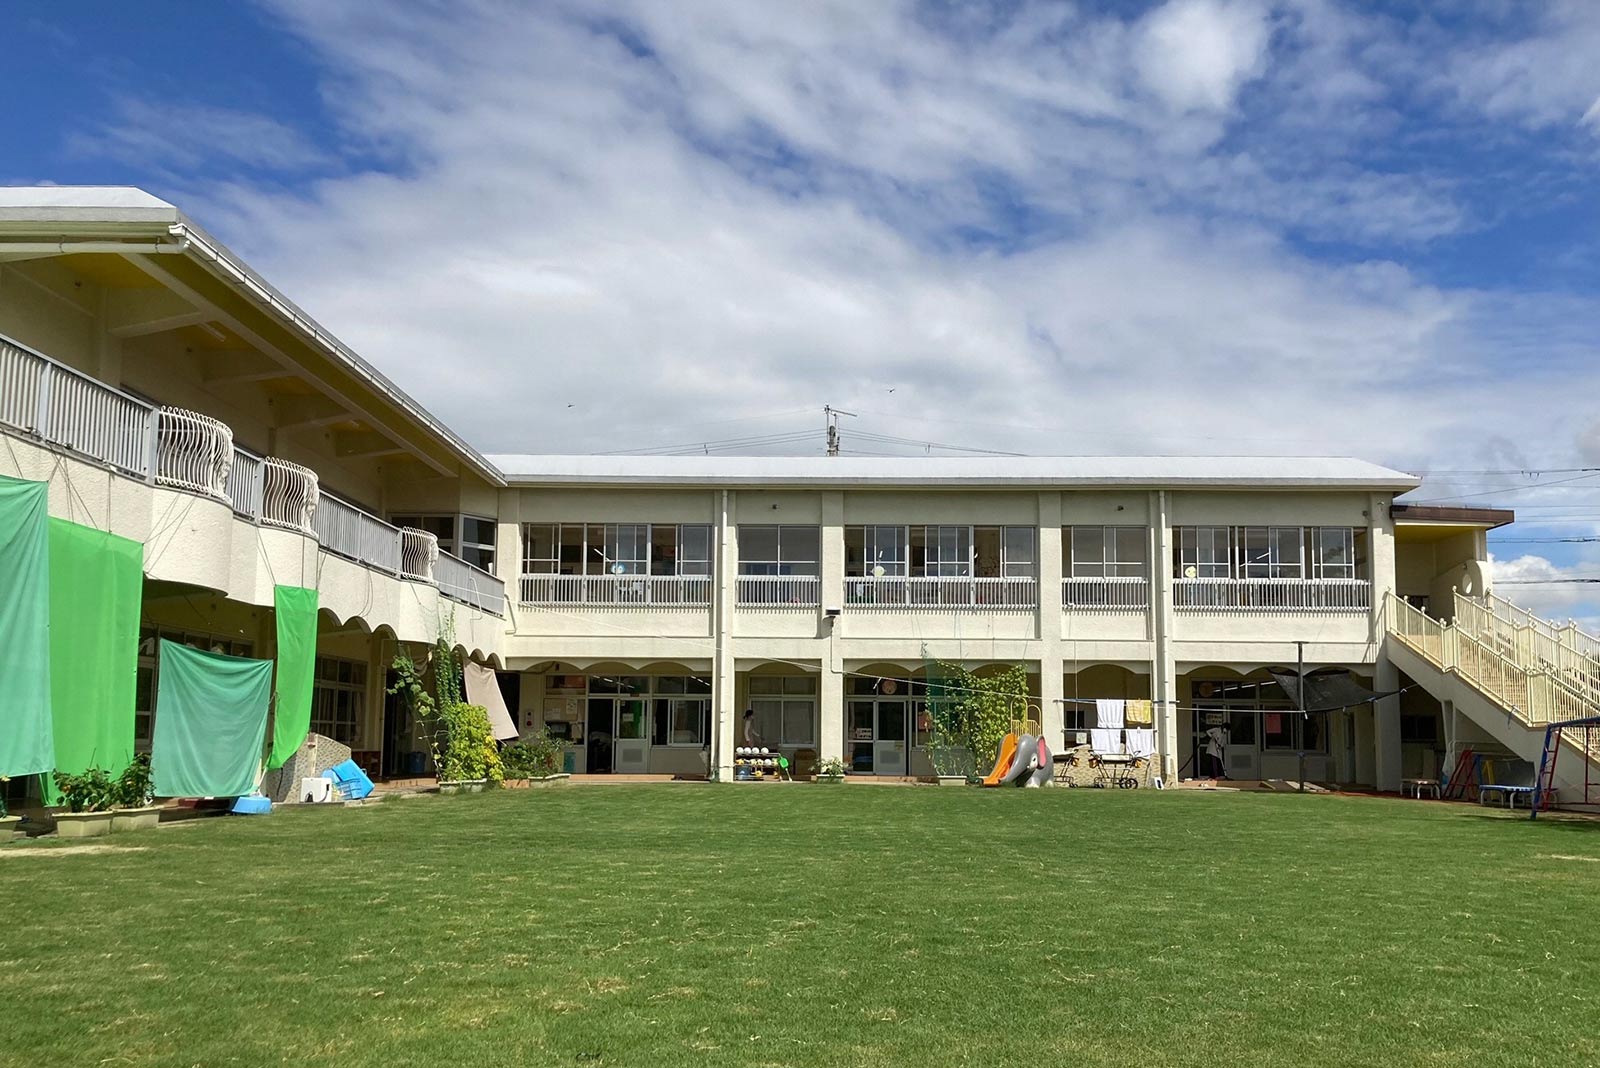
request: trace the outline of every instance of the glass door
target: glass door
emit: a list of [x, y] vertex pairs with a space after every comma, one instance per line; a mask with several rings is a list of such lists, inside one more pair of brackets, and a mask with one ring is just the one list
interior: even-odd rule
[[590, 697], [587, 706], [587, 729], [585, 770], [592, 775], [613, 772], [613, 753], [615, 737], [615, 699], [608, 697]]
[[874, 754], [875, 720], [874, 704], [873, 700], [851, 700], [847, 708], [847, 740], [849, 759], [848, 769], [851, 773], [871, 774], [875, 771]]
[[873, 749], [874, 770], [877, 774], [890, 775], [905, 775], [907, 771], [907, 752], [909, 703], [902, 700], [880, 700], [875, 701], [876, 727]]
[[616, 720], [615, 771], [623, 773], [643, 773], [648, 771], [649, 755], [648, 718], [646, 712], [646, 702], [639, 698], [621, 698], [616, 701]]

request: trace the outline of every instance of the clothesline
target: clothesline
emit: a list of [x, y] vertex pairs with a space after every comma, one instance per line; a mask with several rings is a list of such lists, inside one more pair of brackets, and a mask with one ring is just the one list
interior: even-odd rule
[[[1184, 705], [1173, 699], [1160, 700], [1149, 699], [1152, 706], [1170, 706], [1176, 711], [1221, 712], [1254, 712], [1264, 714], [1270, 712], [1301, 712], [1307, 716], [1312, 712], [1341, 711], [1374, 703], [1378, 700], [1397, 696], [1417, 687], [1417, 683], [1389, 693], [1377, 695], [1365, 701], [1342, 706], [1338, 709], [1301, 710], [1292, 708], [1268, 709], [1232, 707], [1212, 705]], [[1092, 698], [1055, 698], [1054, 704], [1096, 705], [1100, 699]]]

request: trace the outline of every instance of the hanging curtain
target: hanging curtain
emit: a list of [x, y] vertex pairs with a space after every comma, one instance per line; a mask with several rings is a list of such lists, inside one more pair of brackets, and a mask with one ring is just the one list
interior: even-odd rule
[[317, 637], [318, 592], [313, 589], [278, 585], [273, 588], [277, 645], [276, 668], [276, 701], [274, 708], [273, 737], [268, 769], [277, 769], [287, 762], [306, 740], [311, 722]]
[[55, 766], [50, 690], [48, 484], [0, 476], [0, 776], [16, 776], [49, 772]]
[[160, 664], [152, 758], [153, 792], [163, 797], [236, 797], [253, 791], [260, 768], [272, 687], [273, 662], [207, 652], [162, 639], [159, 645]]

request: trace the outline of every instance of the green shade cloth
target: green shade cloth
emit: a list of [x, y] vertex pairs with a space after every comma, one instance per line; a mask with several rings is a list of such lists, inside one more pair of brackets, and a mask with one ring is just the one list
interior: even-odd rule
[[274, 706], [273, 742], [267, 769], [277, 769], [287, 762], [304, 742], [309, 732], [312, 706], [317, 636], [318, 593], [315, 589], [278, 585], [274, 589], [275, 617], [277, 645], [276, 698]]
[[[96, 764], [115, 776], [128, 766], [134, 754], [135, 714], [143, 554], [141, 543], [60, 519], [49, 519], [50, 672], [54, 730], [54, 760], [57, 770], [77, 774]], [[58, 796], [52, 779], [45, 782], [45, 803], [57, 804]]]
[[16, 776], [49, 772], [55, 765], [50, 701], [48, 484], [0, 476], [0, 776]]
[[255, 788], [260, 765], [272, 687], [272, 662], [207, 652], [161, 639], [155, 730], [152, 749], [152, 776], [155, 795], [167, 797], [230, 797], [248, 794]]

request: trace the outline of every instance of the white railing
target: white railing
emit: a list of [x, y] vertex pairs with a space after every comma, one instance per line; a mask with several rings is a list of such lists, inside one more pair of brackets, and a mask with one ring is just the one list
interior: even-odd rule
[[923, 610], [1022, 610], [1035, 608], [1038, 604], [1037, 581], [1031, 577], [884, 577], [846, 577], [845, 582], [845, 603], [847, 607], [908, 611]]
[[313, 526], [323, 549], [395, 575], [401, 574], [400, 529], [346, 502], [321, 492], [313, 517]]
[[152, 472], [152, 432], [154, 407], [9, 340], [0, 337], [0, 423], [140, 477], [149, 478]]
[[659, 576], [634, 574], [599, 575], [524, 574], [521, 579], [520, 598], [524, 604], [563, 604], [676, 607], [707, 607], [711, 604], [712, 582], [710, 576]]
[[402, 526], [398, 530], [400, 541], [400, 571], [406, 576], [435, 582], [435, 563], [441, 558], [437, 537], [430, 532]]
[[320, 493], [318, 476], [308, 468], [276, 457], [266, 457], [262, 469], [262, 498], [259, 516], [263, 524], [315, 534], [314, 517]]
[[1529, 672], [1548, 675], [1583, 699], [1600, 715], [1600, 641], [1571, 623], [1559, 626], [1491, 594], [1481, 599], [1458, 593], [1454, 597], [1454, 626], [1459, 632], [1474, 637]]
[[1371, 608], [1371, 586], [1368, 581], [1356, 579], [1183, 579], [1174, 579], [1173, 600], [1176, 610], [1220, 612], [1365, 612]]
[[227, 493], [235, 513], [242, 517], [254, 519], [262, 515], [263, 505], [263, 478], [264, 458], [235, 445], [233, 460], [227, 479]]
[[1106, 577], [1102, 578], [1063, 578], [1062, 583], [1062, 608], [1067, 611], [1140, 613], [1148, 611], [1150, 606], [1149, 585], [1147, 579], [1136, 577]]
[[449, 553], [440, 553], [433, 565], [433, 572], [440, 594], [499, 616], [505, 616], [505, 597], [504, 584], [495, 576]]
[[814, 575], [743, 575], [737, 579], [737, 598], [739, 606], [771, 608], [816, 608], [820, 603], [821, 577]]
[[1543, 670], [1530, 670], [1485, 642], [1455, 626], [1437, 621], [1390, 592], [1385, 599], [1388, 632], [1442, 671], [1457, 674], [1509, 712], [1525, 726], [1538, 727], [1595, 714], [1594, 706]]
[[229, 500], [227, 484], [229, 470], [233, 460], [233, 435], [230, 427], [216, 419], [181, 408], [163, 407], [156, 410], [154, 480], [159, 484], [185, 489]]

